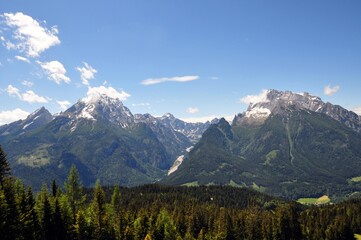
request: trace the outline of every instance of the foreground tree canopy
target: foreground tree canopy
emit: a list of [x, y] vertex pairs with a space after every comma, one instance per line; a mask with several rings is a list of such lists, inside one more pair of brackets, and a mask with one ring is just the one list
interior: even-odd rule
[[361, 203], [359, 199], [351, 200], [334, 205], [306, 207], [294, 202], [286, 202], [248, 189], [216, 186], [204, 187], [171, 187], [156, 185], [147, 185], [133, 188], [109, 187], [102, 187], [99, 180], [93, 189], [83, 189], [77, 169], [73, 166], [63, 187], [52, 181], [50, 189], [45, 183], [40, 192], [34, 194], [31, 188], [25, 186], [17, 179], [11, 176], [5, 153], [0, 149], [0, 239], [142, 239], [292, 239], [353, 239], [355, 233], [361, 233]]

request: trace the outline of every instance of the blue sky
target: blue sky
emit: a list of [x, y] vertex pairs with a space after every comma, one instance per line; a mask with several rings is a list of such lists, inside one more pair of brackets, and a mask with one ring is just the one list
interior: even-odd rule
[[195, 1], [165, 0], [146, 0], [70, 1], [66, 0], [38, 1], [0, 0], [0, 120], [0, 125], [23, 117], [42, 106], [54, 113], [60, 112], [84, 97], [92, 90], [116, 91], [133, 113], [150, 113], [156, 117], [169, 111], [179, 118], [193, 121], [222, 116], [231, 116], [244, 111], [248, 106], [239, 100], [248, 95], [257, 95], [264, 89], [290, 90], [296, 92], [307, 92], [319, 96], [325, 101], [340, 105], [361, 115], [361, 0], [342, 1], [330, 0], [280, 1], [276, 0], [228, 1], [199, 0]]

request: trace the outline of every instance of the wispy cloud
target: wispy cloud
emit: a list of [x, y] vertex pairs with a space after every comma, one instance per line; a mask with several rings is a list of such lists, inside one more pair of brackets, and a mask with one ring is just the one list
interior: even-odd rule
[[0, 125], [2, 125], [10, 123], [21, 119], [25, 119], [29, 114], [29, 113], [19, 108], [16, 108], [16, 109], [8, 111], [1, 111], [0, 114]]
[[18, 88], [11, 86], [13, 85], [8, 85], [8, 88], [7, 86], [6, 92], [11, 96], [18, 96], [16, 97], [21, 98], [20, 90]]
[[71, 103], [69, 101], [65, 100], [63, 101], [56, 101], [63, 112], [64, 111], [65, 111]]
[[337, 85], [333, 87], [332, 87], [329, 85], [328, 85], [324, 87], [324, 94], [328, 96], [331, 96], [338, 92], [340, 89], [341, 88]]
[[87, 93], [87, 97], [82, 100], [86, 102], [92, 101], [92, 99], [97, 98], [102, 95], [106, 95], [110, 97], [111, 98], [118, 99], [122, 101], [124, 101], [128, 99], [131, 95], [123, 91], [118, 91], [115, 89], [111, 87], [100, 86], [98, 87], [89, 87]]
[[135, 107], [147, 107], [151, 106], [151, 104], [147, 102], [143, 103], [133, 103], [132, 106]]
[[57, 26], [53, 26], [49, 29], [43, 26], [37, 21], [30, 16], [26, 15], [21, 12], [14, 13], [3, 13], [0, 17], [4, 19], [4, 23], [11, 29], [12, 33], [11, 40], [6, 40], [3, 36], [1, 39], [3, 43], [7, 49], [15, 49], [21, 52], [25, 52], [26, 55], [30, 57], [37, 57], [43, 52], [49, 48], [60, 43], [58, 36], [58, 30]]
[[157, 84], [165, 82], [186, 82], [193, 81], [199, 79], [199, 76], [176, 76], [174, 77], [153, 78], [149, 78], [142, 81], [141, 84], [146, 85], [150, 85]]
[[27, 58], [20, 56], [15, 56], [15, 60], [16, 59], [20, 61], [27, 62], [25, 63], [30, 63], [30, 60]]
[[61, 84], [61, 82], [69, 83], [71, 82], [70, 78], [66, 76], [66, 70], [62, 63], [61, 63], [58, 61], [43, 62], [37, 61], [37, 63], [41, 66], [48, 78], [58, 84]]
[[267, 102], [269, 101], [267, 97], [267, 95], [269, 91], [264, 89], [257, 95], [248, 95], [240, 99], [240, 102], [244, 104], [255, 104], [261, 102]]
[[23, 93], [21, 93], [19, 89], [9, 84], [6, 90], [6, 91], [10, 96], [14, 96], [18, 98], [22, 101], [24, 101], [30, 103], [46, 103], [48, 102], [47, 98], [37, 95], [37, 94], [30, 90]]
[[97, 70], [91, 67], [88, 63], [84, 62], [83, 61], [84, 67], [76, 67], [76, 71], [77, 69], [80, 73], [80, 75], [83, 84], [89, 86], [89, 81], [90, 79], [94, 79], [94, 74], [97, 73]]
[[[212, 116], [196, 117], [186, 118], [182, 118], [180, 119], [186, 122], [193, 122], [191, 123], [204, 122], [202, 123], [209, 121], [211, 121], [216, 118], [221, 118], [222, 116], [210, 115]], [[228, 116], [223, 116], [228, 122], [231, 122], [233, 120], [234, 116], [235, 115], [230, 115]]]
[[191, 107], [187, 108], [187, 113], [194, 114], [200, 111], [199, 110], [199, 109], [195, 107]]
[[23, 82], [22, 80], [22, 85], [26, 86], [30, 88], [34, 86], [34, 83], [26, 80], [24, 80]]

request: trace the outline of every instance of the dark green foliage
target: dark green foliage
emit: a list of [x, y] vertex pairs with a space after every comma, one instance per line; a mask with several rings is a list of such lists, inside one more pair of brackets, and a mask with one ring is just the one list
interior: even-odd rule
[[39, 225], [38, 216], [35, 209], [35, 201], [31, 188], [28, 188], [28, 190], [21, 193], [20, 199], [20, 205], [19, 209], [20, 215], [21, 233], [25, 240], [26, 239], [33, 240], [41, 238], [40, 237], [40, 230]]
[[[156, 185], [148, 185], [131, 188], [107, 187], [101, 187], [99, 180], [94, 189], [84, 189], [93, 197], [85, 198], [78, 181], [77, 172], [74, 166], [69, 174], [68, 180], [65, 185], [66, 192], [54, 191], [54, 183], [50, 193], [45, 183], [35, 202], [31, 188], [26, 189], [19, 181], [8, 178], [0, 188], [0, 239], [54, 239], [58, 240], [67, 239], [81, 240], [90, 239], [123, 239], [129, 240], [158, 239], [222, 239], [226, 240], [243, 239], [352, 239], [354, 233], [361, 233], [361, 199], [357, 198], [334, 205], [329, 205], [308, 207], [302, 206], [295, 202], [286, 202], [255, 191], [244, 188], [236, 188], [223, 186], [197, 187], [175, 187]], [[70, 207], [72, 200], [75, 204], [75, 208]], [[78, 198], [73, 194], [78, 191]]]
[[73, 225], [75, 222], [77, 209], [82, 205], [85, 200], [85, 195], [83, 195], [83, 189], [82, 184], [80, 180], [78, 172], [75, 166], [76, 165], [72, 165], [67, 180], [64, 185], [65, 189], [65, 193], [67, 197], [67, 200], [70, 206], [71, 212], [73, 216]]
[[10, 178], [6, 178], [4, 182], [3, 183], [2, 189], [4, 194], [5, 206], [5, 216], [4, 231], [0, 236], [5, 240], [6, 239], [17, 239], [21, 233], [19, 230], [20, 228], [20, 224], [19, 205], [16, 200], [18, 196], [16, 194], [15, 189], [15, 185], [14, 180]]
[[6, 155], [1, 146], [0, 147], [0, 184], [2, 185], [5, 180], [5, 178], [9, 177], [11, 173], [10, 170], [10, 166], [7, 160]]
[[[354, 200], [332, 205], [306, 208], [294, 202], [283, 202], [250, 190], [228, 187], [166, 187], [155, 185], [133, 188], [121, 188], [118, 193], [110, 188], [103, 189], [98, 183], [93, 192], [93, 200], [85, 202], [82, 206], [76, 210], [76, 218], [73, 231], [66, 231], [66, 217], [72, 222], [72, 216], [68, 216], [62, 212], [58, 199], [65, 195], [52, 196], [45, 187], [39, 194], [36, 209], [29, 190], [17, 197], [22, 200], [16, 204], [20, 214], [17, 219], [10, 220], [6, 214], [8, 207], [2, 189], [0, 189], [0, 224], [0, 234], [7, 239], [140, 239], [223, 239], [227, 240], [236, 239], [352, 239], [354, 233], [361, 233], [361, 200]], [[114, 205], [118, 201], [118, 214], [114, 210]], [[16, 224], [18, 232], [14, 232], [11, 224]], [[214, 200], [210, 200], [209, 195], [216, 196]], [[244, 202], [239, 206], [236, 201]], [[121, 194], [123, 198], [114, 197]], [[37, 224], [37, 213], [40, 224]], [[232, 196], [233, 191], [238, 194]]]
[[100, 184], [99, 180], [97, 180], [94, 190], [93, 199], [92, 204], [91, 202], [93, 216], [92, 220], [94, 225], [95, 225], [95, 233], [98, 239], [104, 239], [105, 235], [105, 206], [105, 194]]

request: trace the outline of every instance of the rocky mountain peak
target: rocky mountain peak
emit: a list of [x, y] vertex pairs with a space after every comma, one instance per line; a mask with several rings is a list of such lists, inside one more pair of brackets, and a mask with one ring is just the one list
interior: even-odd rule
[[87, 97], [80, 100], [74, 105], [64, 112], [64, 114], [71, 118], [80, 119], [86, 119], [94, 121], [99, 120], [104, 120], [109, 121], [119, 126], [124, 127], [134, 123], [134, 117], [128, 108], [123, 105], [122, 101], [118, 98], [114, 97], [104, 94], [92, 94]]
[[255, 101], [250, 103], [246, 111], [238, 116], [238, 122], [243, 122], [255, 124], [263, 123], [271, 114], [284, 114], [290, 111], [299, 110], [303, 110], [325, 114], [334, 119], [342, 123], [358, 132], [361, 132], [361, 117], [355, 113], [347, 110], [337, 105], [323, 102], [321, 98], [310, 94], [306, 92], [302, 93], [296, 93], [289, 91], [279, 91], [272, 89], [271, 90], [267, 90], [255, 98]]
[[19, 120], [15, 122], [1, 126], [0, 127], [0, 136], [2, 135], [21, 134], [28, 131], [38, 128], [45, 125], [54, 119], [52, 115], [45, 107], [41, 107], [41, 108], [28, 115], [26, 119], [22, 120]]
[[30, 127], [30, 125], [36, 126], [43, 125], [44, 125], [52, 120], [53, 118], [52, 114], [44, 107], [40, 107], [42, 108], [38, 109], [32, 113], [23, 121], [24, 129]]
[[318, 112], [325, 103], [318, 97], [312, 95], [306, 92], [304, 93], [296, 93], [289, 91], [268, 90], [261, 95], [257, 102], [250, 104], [247, 111], [249, 116], [253, 114], [253, 112], [258, 113], [268, 113], [268, 115], [276, 110], [280, 110], [280, 106], [284, 107], [293, 106], [300, 109], [305, 109]]
[[161, 118], [162, 120], [166, 119], [173, 120], [177, 118], [173, 117], [175, 116], [170, 113], [165, 113]]

